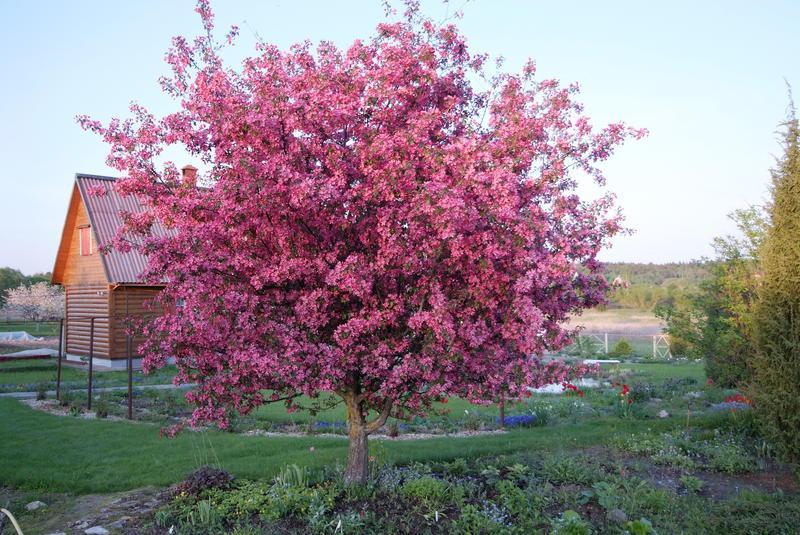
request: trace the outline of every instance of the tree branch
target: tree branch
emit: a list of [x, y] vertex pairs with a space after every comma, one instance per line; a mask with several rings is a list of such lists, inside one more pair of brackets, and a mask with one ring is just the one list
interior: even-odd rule
[[393, 400], [387, 399], [384, 404], [384, 406], [380, 414], [376, 419], [366, 425], [366, 434], [368, 435], [381, 428], [386, 422], [391, 412], [393, 404]]

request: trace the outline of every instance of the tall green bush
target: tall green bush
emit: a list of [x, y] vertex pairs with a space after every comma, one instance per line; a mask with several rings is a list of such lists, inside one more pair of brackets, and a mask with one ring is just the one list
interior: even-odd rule
[[758, 271], [758, 252], [763, 241], [765, 221], [761, 207], [752, 207], [736, 211], [729, 216], [738, 227], [738, 236], [717, 237], [713, 243], [718, 258], [709, 264], [709, 275], [684, 302], [665, 302], [656, 308], [656, 315], [665, 320], [671, 340], [681, 341], [672, 354], [705, 360], [707, 376], [721, 386], [732, 387], [741, 386], [749, 381], [752, 374], [751, 365], [755, 351], [752, 333], [752, 310], [756, 295], [756, 275]]
[[752, 394], [766, 435], [773, 439], [781, 450], [791, 459], [800, 459], [800, 126], [792, 105], [789, 119], [784, 123], [782, 132], [784, 153], [772, 171], [772, 201], [769, 207], [769, 225], [761, 254], [761, 266], [763, 271], [758, 290], [758, 299], [754, 312], [754, 330], [757, 353], [753, 363], [754, 375]]

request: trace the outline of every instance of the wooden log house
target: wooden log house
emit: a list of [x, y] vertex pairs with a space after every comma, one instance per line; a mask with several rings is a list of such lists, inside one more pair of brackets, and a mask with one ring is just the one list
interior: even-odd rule
[[[65, 319], [65, 350], [68, 360], [77, 361], [84, 360], [92, 349], [95, 367], [124, 370], [127, 366], [126, 325], [128, 318], [155, 313], [148, 304], [165, 285], [144, 284], [139, 277], [147, 265], [146, 257], [136, 251], [99, 253], [98, 245], [110, 242], [122, 224], [121, 212], [139, 212], [142, 208], [135, 196], [122, 196], [114, 188], [115, 178], [77, 173], [75, 180], [52, 276], [52, 283], [62, 285], [66, 296]], [[185, 179], [193, 179], [197, 169], [187, 165], [183, 171]], [[140, 367], [140, 357], [134, 353], [140, 339], [133, 338], [134, 367]], [[156, 226], [153, 233], [165, 232], [163, 228]], [[94, 321], [93, 338], [91, 329], [92, 317]]]

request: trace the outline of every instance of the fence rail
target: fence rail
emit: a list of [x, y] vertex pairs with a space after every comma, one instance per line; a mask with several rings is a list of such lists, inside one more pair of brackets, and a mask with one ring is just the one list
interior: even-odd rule
[[571, 346], [572, 350], [590, 354], [602, 354], [610, 356], [638, 356], [651, 357], [655, 359], [669, 359], [673, 357], [670, 349], [669, 336], [663, 333], [639, 334], [629, 333], [595, 332], [584, 331], [578, 337], [575, 343]]

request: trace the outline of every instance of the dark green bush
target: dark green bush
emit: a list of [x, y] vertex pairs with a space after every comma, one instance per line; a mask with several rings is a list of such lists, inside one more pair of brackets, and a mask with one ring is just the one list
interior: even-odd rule
[[632, 345], [628, 341], [623, 338], [617, 342], [609, 353], [609, 356], [614, 358], [627, 357], [633, 355], [634, 351]]
[[763, 273], [758, 292], [759, 299], [755, 309], [754, 319], [757, 353], [753, 363], [754, 371], [753, 398], [767, 436], [774, 440], [784, 454], [791, 459], [800, 459], [800, 125], [793, 109], [789, 119], [784, 125], [784, 154], [773, 171], [772, 200], [769, 215], [769, 228], [762, 248], [761, 263]]

